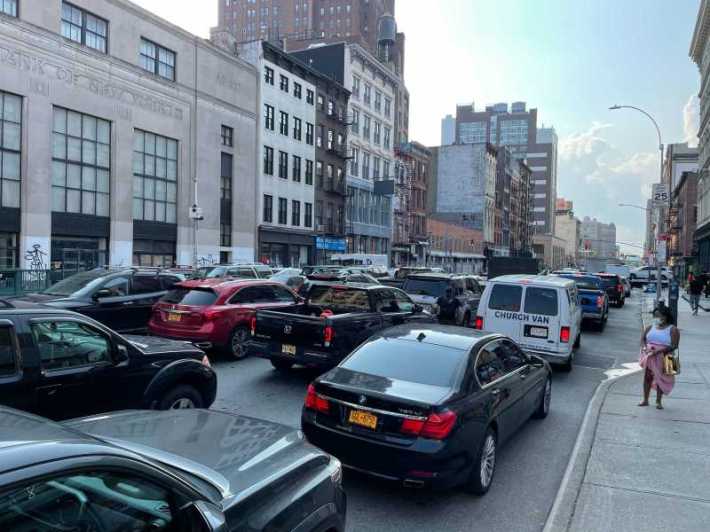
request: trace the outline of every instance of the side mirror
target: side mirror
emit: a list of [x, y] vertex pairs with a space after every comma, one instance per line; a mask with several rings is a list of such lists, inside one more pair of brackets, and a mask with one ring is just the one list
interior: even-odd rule
[[113, 296], [113, 292], [109, 289], [103, 288], [104, 289], [100, 289], [93, 294], [92, 297], [93, 300], [97, 301], [100, 299]]
[[417, 304], [415, 304], [413, 308], [413, 313], [420, 313], [423, 311], [423, 307], [421, 305]]
[[120, 364], [129, 360], [128, 349], [125, 345], [121, 344], [117, 344], [115, 348], [114, 357], [114, 362], [116, 365]]
[[179, 521], [177, 530], [180, 532], [227, 532], [227, 526], [226, 519], [223, 513], [214, 505], [205, 501], [194, 501], [181, 508], [179, 514]]

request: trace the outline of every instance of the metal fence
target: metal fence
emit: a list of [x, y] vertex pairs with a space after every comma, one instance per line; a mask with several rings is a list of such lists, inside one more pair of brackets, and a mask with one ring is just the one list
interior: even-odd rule
[[76, 271], [54, 270], [33, 270], [11, 269], [9, 270], [0, 270], [0, 297], [17, 296], [29, 293], [42, 291], [48, 288], [56, 282], [70, 275], [77, 273]]

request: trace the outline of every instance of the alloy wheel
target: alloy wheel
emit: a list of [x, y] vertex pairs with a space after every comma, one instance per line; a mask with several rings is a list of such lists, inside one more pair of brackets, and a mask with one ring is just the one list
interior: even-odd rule
[[174, 401], [170, 407], [170, 409], [188, 409], [195, 408], [194, 402], [189, 398], [184, 397], [178, 399]]
[[495, 438], [492, 434], [488, 434], [485, 440], [481, 460], [480, 474], [481, 484], [484, 488], [488, 487], [492, 479], [495, 466], [496, 454], [496, 445]]
[[245, 344], [248, 338], [248, 333], [246, 329], [237, 329], [232, 336], [231, 343], [231, 347], [232, 355], [237, 359], [241, 359], [246, 355]]

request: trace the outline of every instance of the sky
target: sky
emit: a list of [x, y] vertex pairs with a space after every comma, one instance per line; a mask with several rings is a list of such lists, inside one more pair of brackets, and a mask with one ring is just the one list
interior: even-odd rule
[[[440, 120], [447, 114], [455, 114], [456, 104], [475, 102], [477, 109], [496, 102], [526, 101], [530, 108], [538, 108], [538, 125], [554, 126], [559, 138], [558, 195], [574, 202], [575, 214], [617, 224], [617, 241], [644, 244], [645, 213], [639, 209], [617, 207], [619, 203], [645, 204], [652, 183], [659, 180], [660, 162], [656, 132], [650, 120], [634, 110], [609, 111], [611, 104], [639, 106], [654, 116], [661, 130], [663, 143], [696, 142], [699, 74], [688, 53], [700, 0], [436, 0], [397, 0], [395, 14], [399, 30], [406, 34], [405, 81], [410, 93], [410, 139], [431, 146], [440, 144]], [[200, 0], [200, 10], [194, 10], [195, 0], [133, 0], [144, 7], [198, 35], [208, 37], [209, 29], [217, 23], [217, 0]], [[627, 253], [638, 253], [634, 247], [621, 246]]]

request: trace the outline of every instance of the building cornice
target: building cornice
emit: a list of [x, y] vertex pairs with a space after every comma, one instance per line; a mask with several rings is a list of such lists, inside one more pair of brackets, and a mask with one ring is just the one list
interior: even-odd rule
[[701, 67], [702, 57], [710, 28], [710, 13], [708, 10], [708, 5], [707, 0], [701, 0], [689, 52], [689, 55], [699, 67]]

